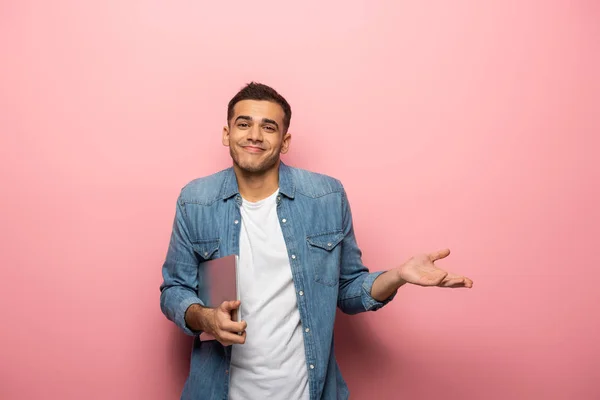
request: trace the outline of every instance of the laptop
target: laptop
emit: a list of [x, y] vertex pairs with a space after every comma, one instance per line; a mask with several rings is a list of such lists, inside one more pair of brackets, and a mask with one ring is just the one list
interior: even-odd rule
[[[240, 299], [239, 284], [238, 286], [239, 277], [238, 270], [239, 258], [236, 254], [201, 262], [198, 268], [198, 296], [203, 302], [206, 307], [218, 307], [223, 301], [234, 301]], [[232, 312], [232, 321], [241, 322], [241, 304], [240, 307]], [[200, 340], [216, 340], [213, 336], [203, 332], [200, 336]]]

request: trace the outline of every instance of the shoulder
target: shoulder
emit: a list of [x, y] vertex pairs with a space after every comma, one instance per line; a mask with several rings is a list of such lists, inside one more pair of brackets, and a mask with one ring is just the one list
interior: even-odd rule
[[181, 190], [179, 198], [180, 201], [185, 203], [210, 204], [214, 203], [221, 195], [224, 182], [231, 172], [231, 167], [207, 176], [197, 178], [187, 183]]
[[290, 171], [296, 189], [299, 193], [309, 197], [319, 197], [333, 193], [344, 193], [344, 188], [342, 182], [337, 178], [321, 173], [319, 173], [305, 169], [293, 167], [290, 167]]

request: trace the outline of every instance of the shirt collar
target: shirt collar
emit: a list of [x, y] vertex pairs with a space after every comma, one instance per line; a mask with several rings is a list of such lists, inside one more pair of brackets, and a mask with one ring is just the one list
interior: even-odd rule
[[[279, 171], [279, 192], [292, 200], [295, 195], [295, 187], [292, 175], [291, 167], [288, 166], [281, 161], [280, 160]], [[239, 194], [239, 190], [235, 173], [232, 166], [225, 171], [225, 178], [222, 185], [221, 196], [224, 200]]]

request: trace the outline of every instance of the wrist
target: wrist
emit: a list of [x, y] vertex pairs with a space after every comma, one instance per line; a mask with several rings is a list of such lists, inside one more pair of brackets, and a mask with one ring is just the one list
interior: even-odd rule
[[394, 278], [394, 283], [396, 286], [398, 288], [407, 283], [407, 281], [403, 279], [402, 274], [402, 268], [403, 266], [400, 267], [394, 270], [395, 271]]

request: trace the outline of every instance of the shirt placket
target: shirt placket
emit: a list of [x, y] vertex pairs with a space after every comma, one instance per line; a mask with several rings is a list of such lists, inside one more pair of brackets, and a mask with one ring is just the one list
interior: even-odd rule
[[303, 260], [300, 260], [298, 244], [293, 232], [293, 226], [294, 222], [289, 208], [289, 202], [284, 200], [281, 195], [277, 195], [277, 211], [278, 217], [283, 234], [288, 254], [297, 301], [301, 321], [304, 340], [306, 361], [308, 370], [310, 399], [315, 398], [316, 394], [316, 354], [314, 341], [314, 337], [311, 330], [306, 296], [303, 277], [301, 269], [301, 264]]

